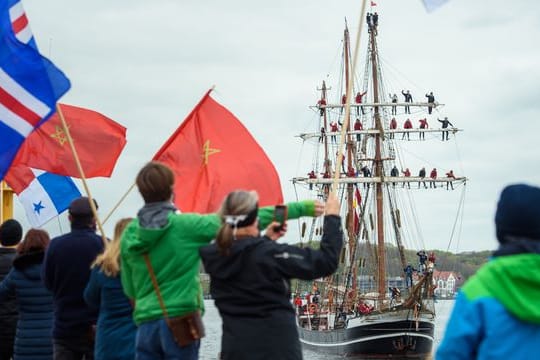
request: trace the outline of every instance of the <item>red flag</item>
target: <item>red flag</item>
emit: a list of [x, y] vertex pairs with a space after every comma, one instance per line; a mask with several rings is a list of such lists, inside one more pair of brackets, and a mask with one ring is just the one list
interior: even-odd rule
[[265, 153], [241, 122], [229, 111], [210, 97], [210, 89], [175, 132], [153, 158], [170, 166], [175, 174], [175, 204], [184, 212], [208, 213], [217, 211], [225, 196], [231, 191], [240, 189], [257, 191], [259, 195], [259, 205], [263, 206], [283, 203], [283, 198], [279, 177], [273, 165]]
[[371, 1], [371, 7], [378, 5], [375, 3], [375, 2]]
[[[126, 143], [125, 135], [127, 129], [101, 114], [94, 111], [78, 107], [62, 104], [61, 109], [65, 119], [86, 177], [110, 177], [119, 156]], [[56, 174], [77, 177], [81, 177], [76, 164], [75, 159], [70, 147], [59, 116], [56, 112], [46, 123], [36, 130], [28, 137], [19, 151], [14, 163], [21, 163], [33, 168], [40, 169]]]

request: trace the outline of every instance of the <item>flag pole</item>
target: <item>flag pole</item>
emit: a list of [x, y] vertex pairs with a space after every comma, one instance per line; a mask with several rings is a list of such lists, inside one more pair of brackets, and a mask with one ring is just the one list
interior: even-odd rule
[[100, 221], [97, 213], [97, 209], [94, 202], [87, 183], [85, 175], [72, 138], [68, 127], [62, 112], [60, 105], [57, 103], [56, 107], [57, 111], [62, 123], [63, 129], [66, 135], [69, 144], [73, 154], [85, 191], [89, 200], [90, 206], [92, 211], [101, 235], [104, 246], [107, 242], [107, 238], [103, 229], [102, 223]]
[[[343, 161], [343, 152], [342, 150], [344, 145], [346, 133], [349, 125], [350, 109], [352, 94], [353, 81], [349, 81], [346, 91], [346, 96], [345, 119], [341, 129], [339, 145], [338, 149], [339, 153], [337, 158], [333, 181], [332, 184], [331, 192], [336, 192], [340, 171], [341, 165]], [[357, 61], [359, 50], [361, 34], [363, 26], [364, 16], [366, 5], [367, 0], [363, 0], [361, 8], [359, 26], [356, 41], [353, 57], [351, 72], [352, 76], [354, 77]]]
[[107, 215], [104, 219], [103, 222], [103, 224], [105, 224], [113, 213], [115, 212], [120, 205], [125, 199], [128, 195], [133, 189], [135, 187], [136, 183], [134, 182], [129, 188], [126, 192], [120, 199], [117, 203]]

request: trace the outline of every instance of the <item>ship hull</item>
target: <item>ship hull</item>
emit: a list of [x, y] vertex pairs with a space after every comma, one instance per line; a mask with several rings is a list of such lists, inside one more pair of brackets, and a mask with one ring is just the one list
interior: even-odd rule
[[349, 356], [357, 356], [363, 358], [414, 358], [423, 359], [431, 355], [434, 337], [434, 321], [430, 319], [409, 320], [399, 319], [394, 316], [386, 319], [381, 315], [374, 319], [350, 319], [347, 328], [343, 329], [321, 330], [312, 330], [300, 327], [298, 329], [302, 345], [306, 348], [319, 352]]

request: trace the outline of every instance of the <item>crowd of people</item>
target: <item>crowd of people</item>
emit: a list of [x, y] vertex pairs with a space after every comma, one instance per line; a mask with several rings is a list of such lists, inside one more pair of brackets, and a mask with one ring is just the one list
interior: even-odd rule
[[[68, 216], [72, 230], [51, 240], [47, 232], [40, 229], [29, 229], [24, 236], [22, 226], [14, 219], [7, 220], [0, 227], [0, 359], [197, 359], [204, 330], [202, 319], [204, 308], [199, 273], [201, 257], [211, 278], [211, 294], [222, 317], [225, 330], [222, 337], [221, 359], [254, 359], [259, 352], [264, 357], [302, 359], [302, 353], [295, 322], [295, 312], [290, 300], [288, 283], [291, 278], [313, 279], [330, 275], [336, 270], [343, 237], [339, 215], [340, 203], [332, 194], [325, 203], [309, 200], [287, 204], [287, 219], [324, 215], [324, 233], [319, 250], [301, 248], [275, 242], [287, 232], [286, 222], [281, 224], [274, 221], [274, 207], [259, 207], [257, 193], [250, 191], [234, 191], [226, 197], [220, 210], [215, 214], [179, 213], [172, 201], [173, 196], [174, 174], [170, 168], [158, 162], [150, 162], [137, 174], [136, 185], [145, 203], [135, 218], [118, 219], [112, 240], [101, 237], [96, 233], [96, 216], [88, 197], [77, 198], [69, 205]], [[280, 330], [267, 332], [267, 326]]]

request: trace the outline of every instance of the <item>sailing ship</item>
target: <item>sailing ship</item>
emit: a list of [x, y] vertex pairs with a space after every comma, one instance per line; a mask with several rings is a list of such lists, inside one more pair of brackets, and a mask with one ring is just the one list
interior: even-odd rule
[[[408, 264], [404, 251], [406, 241], [418, 233], [404, 227], [407, 221], [404, 209], [412, 203], [412, 195], [427, 188], [458, 187], [465, 184], [467, 178], [454, 175], [450, 170], [445, 176], [411, 175], [400, 152], [399, 142], [412, 139], [427, 144], [430, 140], [456, 136], [460, 129], [449, 127], [433, 129], [425, 127], [402, 128], [393, 125], [393, 118], [404, 119], [419, 115], [436, 123], [434, 109], [438, 115], [443, 105], [426, 96], [426, 102], [397, 102], [391, 94], [387, 96], [377, 41], [378, 25], [372, 22], [367, 24], [369, 38], [363, 83], [359, 84], [356, 75], [352, 73], [349, 30], [345, 28], [343, 39], [343, 63], [335, 100], [330, 96], [331, 90], [323, 80], [317, 105], [312, 106], [317, 125], [315, 131], [299, 135], [302, 140], [313, 145], [314, 151], [311, 170], [309, 174], [293, 178], [296, 191], [303, 190], [323, 200], [327, 197], [333, 183], [337, 182], [336, 192], [342, 203], [342, 215], [345, 240], [338, 271], [332, 276], [309, 283], [299, 282], [295, 301], [299, 334], [304, 347], [321, 352], [366, 358], [371, 357], [401, 357], [424, 358], [430, 356], [434, 339], [435, 317], [433, 272], [434, 260], [412, 265], [417, 268], [415, 281], [406, 285], [401, 276]], [[321, 219], [314, 219], [310, 226], [306, 223], [302, 225], [301, 236], [308, 244], [320, 238], [322, 231]], [[338, 128], [345, 127], [343, 145], [341, 149]], [[397, 269], [391, 269], [390, 259], [399, 259]], [[332, 168], [341, 159], [343, 165]], [[402, 192], [408, 197], [403, 201]]]

